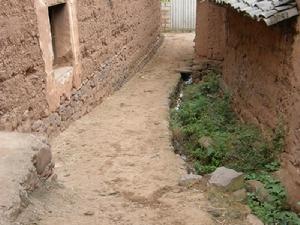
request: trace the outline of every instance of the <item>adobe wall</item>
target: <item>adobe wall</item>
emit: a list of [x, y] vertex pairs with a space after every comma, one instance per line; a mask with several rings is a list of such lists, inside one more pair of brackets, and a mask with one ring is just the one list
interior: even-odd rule
[[294, 42], [294, 30], [295, 20], [286, 21], [275, 26], [267, 27], [264, 23], [259, 23], [249, 18], [241, 16], [229, 8], [227, 11], [227, 30], [226, 53], [223, 64], [223, 78], [225, 83], [234, 97], [234, 107], [236, 111], [245, 121], [251, 121], [257, 124], [266, 132], [276, 128], [282, 119], [287, 127], [286, 145], [285, 152], [282, 156], [282, 169], [281, 177], [285, 184], [290, 195], [290, 200], [296, 208], [297, 203], [300, 199], [300, 151], [299, 147], [300, 141], [299, 137], [300, 119], [300, 107], [299, 100], [300, 94], [299, 90], [300, 86], [297, 77], [300, 74], [294, 71], [293, 64], [295, 58], [293, 55], [294, 48], [298, 49]]
[[291, 57], [293, 41], [293, 32], [291, 23], [281, 24], [276, 26], [268, 27], [264, 23], [259, 23], [247, 17], [242, 16], [230, 9], [227, 9], [227, 29], [226, 54], [223, 65], [223, 72], [224, 80], [235, 98], [235, 108], [240, 115], [246, 120], [256, 121], [258, 124], [262, 123], [268, 127], [275, 127], [281, 114], [285, 116], [289, 99], [289, 94], [292, 87], [291, 74], [292, 70], [291, 65]]
[[36, 16], [32, 1], [28, 0], [21, 1], [15, 0], [0, 0], [0, 63], [0, 125], [1, 129], [11, 130], [15, 129], [23, 123], [30, 117], [36, 119], [47, 116], [47, 103], [45, 97], [45, 91], [46, 75], [44, 71], [44, 64], [39, 44], [39, 37]]
[[[219, 58], [222, 63], [223, 73], [223, 81], [228, 90], [232, 93], [234, 108], [244, 121], [250, 121], [259, 125], [264, 132], [268, 133], [276, 128], [282, 119], [287, 127], [285, 152], [282, 155], [282, 169], [280, 175], [289, 193], [289, 200], [295, 208], [300, 209], [297, 203], [300, 199], [300, 104], [300, 82], [299, 78], [300, 70], [300, 39], [295, 29], [299, 29], [300, 24], [297, 25], [295, 18], [281, 23], [274, 26], [268, 27], [264, 24], [243, 16], [228, 8], [225, 13], [225, 21], [223, 21], [225, 36], [221, 35], [224, 39], [225, 46], [223, 52], [224, 59]], [[212, 56], [215, 51], [220, 52], [220, 41], [215, 42], [211, 42], [210, 39], [220, 38], [215, 30], [215, 24], [219, 24], [221, 20], [213, 18], [209, 15], [203, 20], [205, 24], [198, 25], [197, 31], [207, 33], [198, 36], [196, 47], [197, 56], [201, 56], [204, 60], [219, 59]], [[204, 16], [207, 12], [202, 11], [206, 8], [201, 6], [198, 12], [198, 20]], [[214, 32], [206, 32], [211, 28]], [[213, 4], [212, 8], [218, 7]], [[214, 22], [210, 22], [211, 18]], [[207, 27], [203, 29], [200, 27]]]
[[210, 3], [209, 1], [203, 1], [197, 0], [197, 8], [196, 27], [195, 48], [196, 60], [200, 62], [204, 60], [214, 60], [221, 61], [224, 59], [225, 43], [226, 38], [225, 37], [225, 29], [226, 9]]
[[[160, 0], [144, 0], [137, 1], [127, 0], [100, 0], [96, 1], [84, 0], [67, 0], [69, 5], [75, 8], [75, 12], [71, 14], [75, 25], [71, 29], [71, 41], [75, 43], [73, 52], [77, 61], [73, 63], [74, 74], [69, 81], [60, 80], [54, 81], [53, 70], [49, 62], [53, 61], [53, 52], [47, 50], [49, 34], [43, 32], [49, 22], [45, 16], [42, 18], [38, 15], [45, 15], [44, 2], [49, 2], [50, 5], [65, 0], [26, 0], [22, 1], [10, 0], [0, 0], [0, 58], [5, 61], [0, 61], [0, 130], [15, 130], [25, 132], [38, 132], [52, 134], [65, 128], [69, 122], [78, 118], [92, 109], [92, 107], [101, 102], [103, 98], [119, 88], [129, 77], [143, 65], [159, 45], [160, 41]], [[60, 84], [65, 82], [64, 86]]]

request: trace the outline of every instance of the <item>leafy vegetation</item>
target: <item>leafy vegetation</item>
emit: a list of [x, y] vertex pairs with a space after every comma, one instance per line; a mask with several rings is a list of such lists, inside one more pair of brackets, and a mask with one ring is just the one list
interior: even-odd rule
[[171, 111], [171, 126], [176, 142], [180, 145], [188, 159], [194, 163], [194, 167], [197, 173], [204, 174], [212, 172], [219, 166], [225, 166], [248, 174], [246, 179], [252, 179], [260, 181], [265, 185], [270, 197], [270, 201], [264, 202], [260, 202], [255, 194], [249, 194], [248, 202], [253, 212], [263, 220], [267, 224], [279, 224], [296, 225], [300, 224], [300, 220], [296, 214], [288, 211], [286, 204], [286, 193], [280, 182], [272, 177], [270, 173], [276, 171], [279, 167], [279, 163], [277, 157], [284, 145], [284, 132], [283, 125], [279, 124], [273, 136], [268, 138], [264, 137], [259, 129], [254, 125], [242, 123], [237, 118], [231, 107], [231, 99], [229, 93], [223, 93], [219, 85], [219, 75], [212, 70], [203, 78], [203, 82], [183, 87], [183, 92], [182, 103], [180, 107]]
[[258, 173], [254, 173], [247, 175], [246, 179], [261, 181], [268, 192], [269, 197], [267, 201], [260, 201], [258, 197], [257, 197], [255, 193], [248, 193], [248, 203], [254, 214], [261, 218], [265, 224], [292, 225], [299, 225], [300, 221], [299, 217], [295, 213], [288, 211], [288, 207], [286, 203], [286, 193], [284, 188], [279, 181], [272, 176], [266, 172], [262, 172]]
[[[242, 123], [237, 119], [235, 114], [232, 110], [230, 96], [222, 93], [219, 86], [218, 77], [213, 71], [205, 77], [203, 83], [191, 85], [184, 88], [182, 104], [178, 110], [172, 110], [172, 126], [173, 130], [177, 130], [177, 134], [181, 135], [182, 143], [187, 151], [186, 153], [194, 159], [197, 172], [201, 174], [211, 172], [221, 165], [226, 165], [231, 168], [245, 172], [255, 171], [264, 168], [264, 166], [276, 160], [276, 156], [282, 140], [279, 136], [273, 141], [269, 141], [261, 135], [260, 130], [254, 126]], [[203, 146], [199, 141], [201, 137], [208, 137], [212, 139], [212, 144], [208, 147]]]

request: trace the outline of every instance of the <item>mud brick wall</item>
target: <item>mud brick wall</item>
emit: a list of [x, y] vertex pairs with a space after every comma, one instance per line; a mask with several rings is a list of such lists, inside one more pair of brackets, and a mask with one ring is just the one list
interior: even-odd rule
[[292, 88], [291, 73], [292, 75], [291, 64], [291, 56], [293, 41], [293, 29], [290, 23], [280, 24], [276, 26], [268, 27], [264, 23], [259, 23], [249, 18], [241, 16], [232, 10], [227, 9], [227, 29], [226, 54], [223, 65], [224, 65], [223, 74], [225, 83], [227, 84], [235, 98], [236, 103], [235, 108], [244, 119], [254, 121], [258, 124], [262, 123], [268, 127], [274, 127], [279, 123], [280, 115], [285, 116], [289, 99], [289, 95]]
[[37, 23], [33, 4], [31, 0], [17, 1], [19, 0], [0, 0], [1, 9], [0, 10], [0, 125], [1, 129], [11, 130], [16, 128], [26, 121], [29, 117], [35, 119], [45, 116], [47, 105], [44, 92], [45, 88], [45, 81], [44, 64], [39, 46]]
[[[243, 16], [231, 9], [219, 7], [219, 11], [213, 3], [205, 3], [212, 6], [198, 6], [198, 17], [197, 32], [206, 32], [206, 34], [197, 34], [196, 43], [196, 52], [198, 57], [203, 60], [218, 60], [222, 63], [224, 84], [232, 94], [233, 98], [233, 107], [240, 116], [242, 120], [255, 123], [266, 133], [272, 133], [282, 120], [285, 124], [287, 129], [286, 134], [286, 144], [282, 158], [282, 168], [280, 176], [288, 191], [290, 203], [298, 210], [300, 209], [297, 203], [300, 199], [300, 95], [300, 83], [299, 79], [300, 69], [300, 39], [297, 31], [300, 27], [295, 18], [285, 21], [274, 26], [268, 27], [264, 24]], [[215, 8], [214, 11], [226, 17], [222, 22], [224, 29], [215, 30], [215, 24], [220, 24], [220, 18], [214, 18], [215, 14], [205, 15], [204, 10], [208, 8]], [[224, 49], [220, 48], [220, 43], [224, 43]]]
[[300, 47], [294, 43], [295, 29], [295, 20], [286, 21], [275, 26], [269, 27], [263, 24], [242, 16], [232, 10], [227, 9], [227, 30], [226, 53], [223, 64], [223, 77], [226, 84], [234, 97], [234, 108], [243, 120], [253, 122], [257, 124], [266, 132], [274, 131], [282, 119], [287, 127], [285, 152], [282, 155], [282, 165], [281, 178], [285, 184], [290, 195], [290, 201], [294, 206], [299, 208], [297, 203], [300, 199], [300, 150], [299, 148], [300, 108], [299, 100], [300, 94], [299, 90], [300, 86], [297, 76], [297, 71], [293, 66], [294, 55], [293, 51]]
[[45, 67], [39, 42], [38, 20], [35, 8], [34, 1], [30, 0], [19, 1], [15, 0], [0, 0], [0, 87], [0, 130], [30, 132], [39, 132], [51, 135], [65, 128], [71, 121], [76, 119], [88, 112], [97, 104], [101, 102], [105, 96], [109, 95], [119, 88], [136, 71], [143, 65], [159, 45], [161, 20], [160, 13], [160, 0], [77, 0], [76, 4], [78, 27], [81, 70], [80, 75], [81, 82], [79, 87], [73, 88], [69, 98], [62, 96], [60, 106], [54, 111], [49, 110], [47, 98], [47, 77], [45, 73]]
[[226, 9], [218, 6], [207, 1], [203, 1], [197, 0], [197, 8], [196, 27], [195, 48], [195, 52], [196, 60], [200, 61], [209, 59], [210, 60], [223, 60], [224, 56], [226, 38], [225, 37], [225, 23]]

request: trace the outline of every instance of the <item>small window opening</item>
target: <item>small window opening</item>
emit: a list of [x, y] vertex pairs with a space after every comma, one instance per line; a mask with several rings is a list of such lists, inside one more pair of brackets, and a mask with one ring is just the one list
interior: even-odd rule
[[70, 27], [69, 14], [67, 6], [65, 3], [61, 4], [55, 5], [48, 8], [49, 17], [51, 29], [52, 42], [52, 46], [54, 55], [54, 59], [53, 64], [54, 69], [60, 67], [72, 66], [73, 58], [73, 54], [71, 42]]

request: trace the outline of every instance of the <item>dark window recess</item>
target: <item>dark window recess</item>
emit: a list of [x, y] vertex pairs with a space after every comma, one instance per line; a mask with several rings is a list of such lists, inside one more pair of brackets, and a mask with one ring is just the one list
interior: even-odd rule
[[53, 50], [54, 56], [54, 60], [53, 64], [54, 68], [65, 66], [72, 66], [73, 58], [73, 54], [71, 42], [70, 29], [70, 25], [69, 14], [68, 9], [66, 4], [60, 4], [58, 5], [52, 6], [48, 8], [49, 17], [51, 29], [52, 43]]

